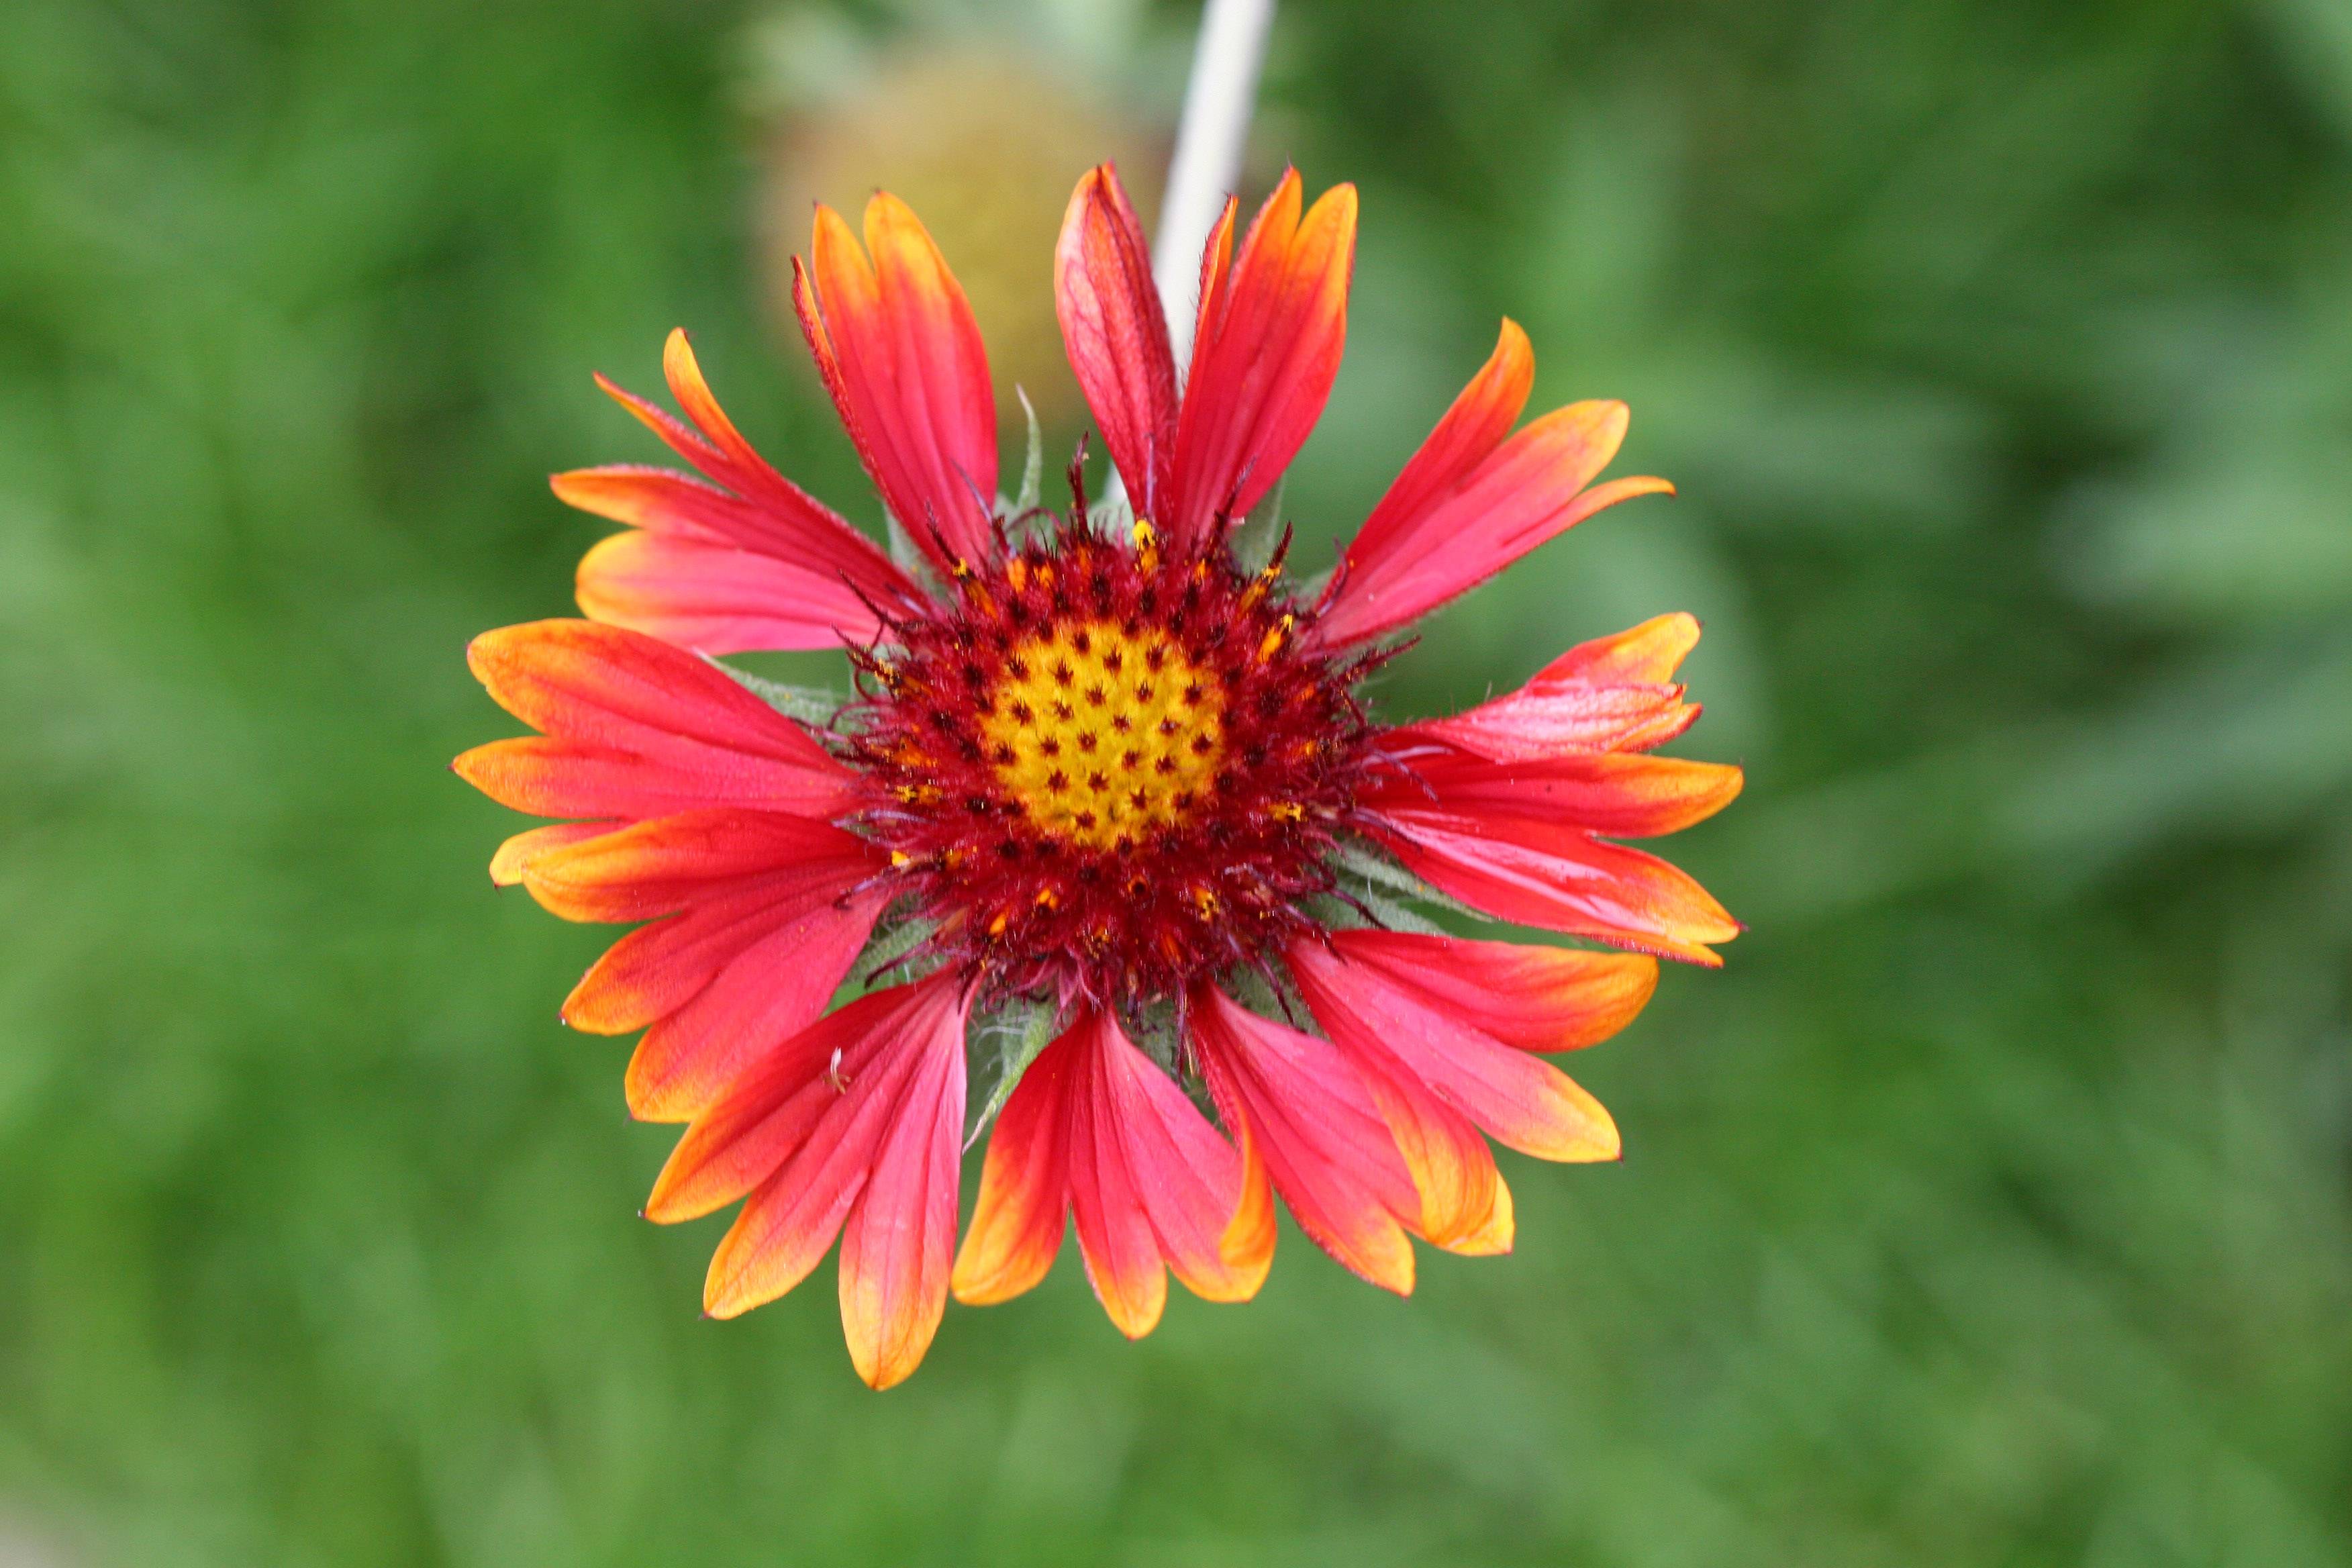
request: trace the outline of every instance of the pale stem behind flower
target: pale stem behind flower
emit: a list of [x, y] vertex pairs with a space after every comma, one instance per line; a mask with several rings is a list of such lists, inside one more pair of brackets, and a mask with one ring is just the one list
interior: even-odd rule
[[[1236, 187], [1275, 0], [1206, 0], [1158, 225], [1153, 258], [1154, 279], [1167, 321], [1179, 381], [1186, 374], [1192, 351], [1200, 264], [1203, 247], [1229, 194]], [[1124, 475], [1112, 474], [1102, 504], [1116, 510], [1125, 504]]]
[[1153, 258], [1154, 278], [1167, 318], [1180, 376], [1190, 361], [1201, 254], [1213, 224], [1237, 183], [1275, 0], [1207, 0], [1159, 219]]

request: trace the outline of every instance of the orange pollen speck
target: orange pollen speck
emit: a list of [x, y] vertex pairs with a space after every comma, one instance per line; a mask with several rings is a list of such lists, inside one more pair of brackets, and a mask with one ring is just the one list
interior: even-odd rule
[[1279, 624], [1266, 632], [1261, 641], [1258, 650], [1258, 658], [1261, 662], [1270, 659], [1280, 647], [1289, 628], [1295, 624], [1295, 616], [1286, 614]]
[[1225, 693], [1221, 680], [1196, 667], [1174, 643], [1155, 632], [1129, 633], [1114, 621], [1068, 624], [1019, 644], [1007, 660], [981, 725], [1000, 783], [1038, 831], [1079, 847], [1108, 850], [1124, 839], [1138, 841], [1186, 821], [1197, 800], [1212, 792], [1223, 764]]

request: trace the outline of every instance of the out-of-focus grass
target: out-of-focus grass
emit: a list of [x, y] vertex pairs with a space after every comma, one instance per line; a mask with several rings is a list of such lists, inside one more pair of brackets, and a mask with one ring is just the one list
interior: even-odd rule
[[604, 938], [490, 893], [481, 865], [507, 820], [441, 770], [458, 748], [507, 729], [462, 668], [472, 630], [565, 609], [570, 564], [596, 531], [545, 494], [548, 469], [650, 451], [586, 382], [592, 366], [650, 386], [661, 332], [688, 322], [740, 422], [812, 487], [867, 516], [853, 460], [762, 314], [737, 8], [601, 0], [562, 6], [19, 0], [0, 14], [0, 1548], [88, 1563], [909, 1563], [2320, 1565], [2352, 1555], [2352, 1041], [2345, 1003], [2352, 917], [2352, 523], [2347, 523], [2352, 38], [2328, 0], [2082, 7], [1967, 3], [1689, 8], [1291, 5], [1278, 35], [1260, 149], [1364, 187], [1366, 224], [1348, 371], [1287, 495], [1314, 567], [1514, 313], [1536, 337], [1542, 402], [1624, 395], [1637, 409], [1626, 468], [1672, 474], [1685, 495], [1614, 511], [1435, 623], [1381, 693], [1398, 712], [1471, 699], [1578, 639], [1675, 606], [1706, 616], [1693, 751], [1749, 763], [1748, 798], [1673, 848], [1753, 924], [1721, 975], [1671, 974], [1649, 1016], [1578, 1066], [1628, 1131], [1622, 1169], [1510, 1165], [1522, 1235], [1509, 1261], [1430, 1258], [1410, 1304], [1360, 1288], [1292, 1236], [1257, 1306], [1176, 1304], [1150, 1341], [1121, 1343], [1067, 1260], [1034, 1300], [951, 1317], [915, 1382], [877, 1398], [846, 1372], [828, 1280], [725, 1327], [694, 1312], [710, 1226], [660, 1232], [632, 1217], [669, 1134], [623, 1117], [617, 1044], [563, 1034], [553, 1004]]

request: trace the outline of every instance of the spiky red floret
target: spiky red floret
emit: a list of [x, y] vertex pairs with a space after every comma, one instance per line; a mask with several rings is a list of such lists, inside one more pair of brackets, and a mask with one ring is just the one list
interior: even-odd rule
[[1345, 828], [1372, 759], [1353, 686], [1380, 655], [1330, 656], [1302, 635], [1312, 614], [1281, 588], [1280, 562], [1254, 575], [1241, 572], [1222, 542], [1186, 555], [1160, 550], [1144, 524], [1132, 542], [1108, 540], [1074, 521], [1055, 540], [1012, 548], [979, 572], [960, 566], [951, 600], [932, 614], [888, 625], [881, 649], [857, 658], [861, 698], [840, 721], [850, 752], [879, 788], [857, 825], [891, 854], [917, 912], [940, 923], [923, 950], [966, 964], [992, 990], [1118, 1005], [1178, 995], [1193, 978], [1260, 959], [1313, 923], [1300, 902], [1332, 887], [1325, 858]]

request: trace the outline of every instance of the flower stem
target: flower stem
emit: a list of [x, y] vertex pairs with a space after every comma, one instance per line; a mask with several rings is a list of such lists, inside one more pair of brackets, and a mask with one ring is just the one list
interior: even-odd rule
[[1168, 321], [1180, 376], [1189, 362], [1193, 331], [1200, 258], [1210, 231], [1238, 179], [1274, 0], [1207, 0], [1159, 220], [1153, 259], [1154, 278]]

